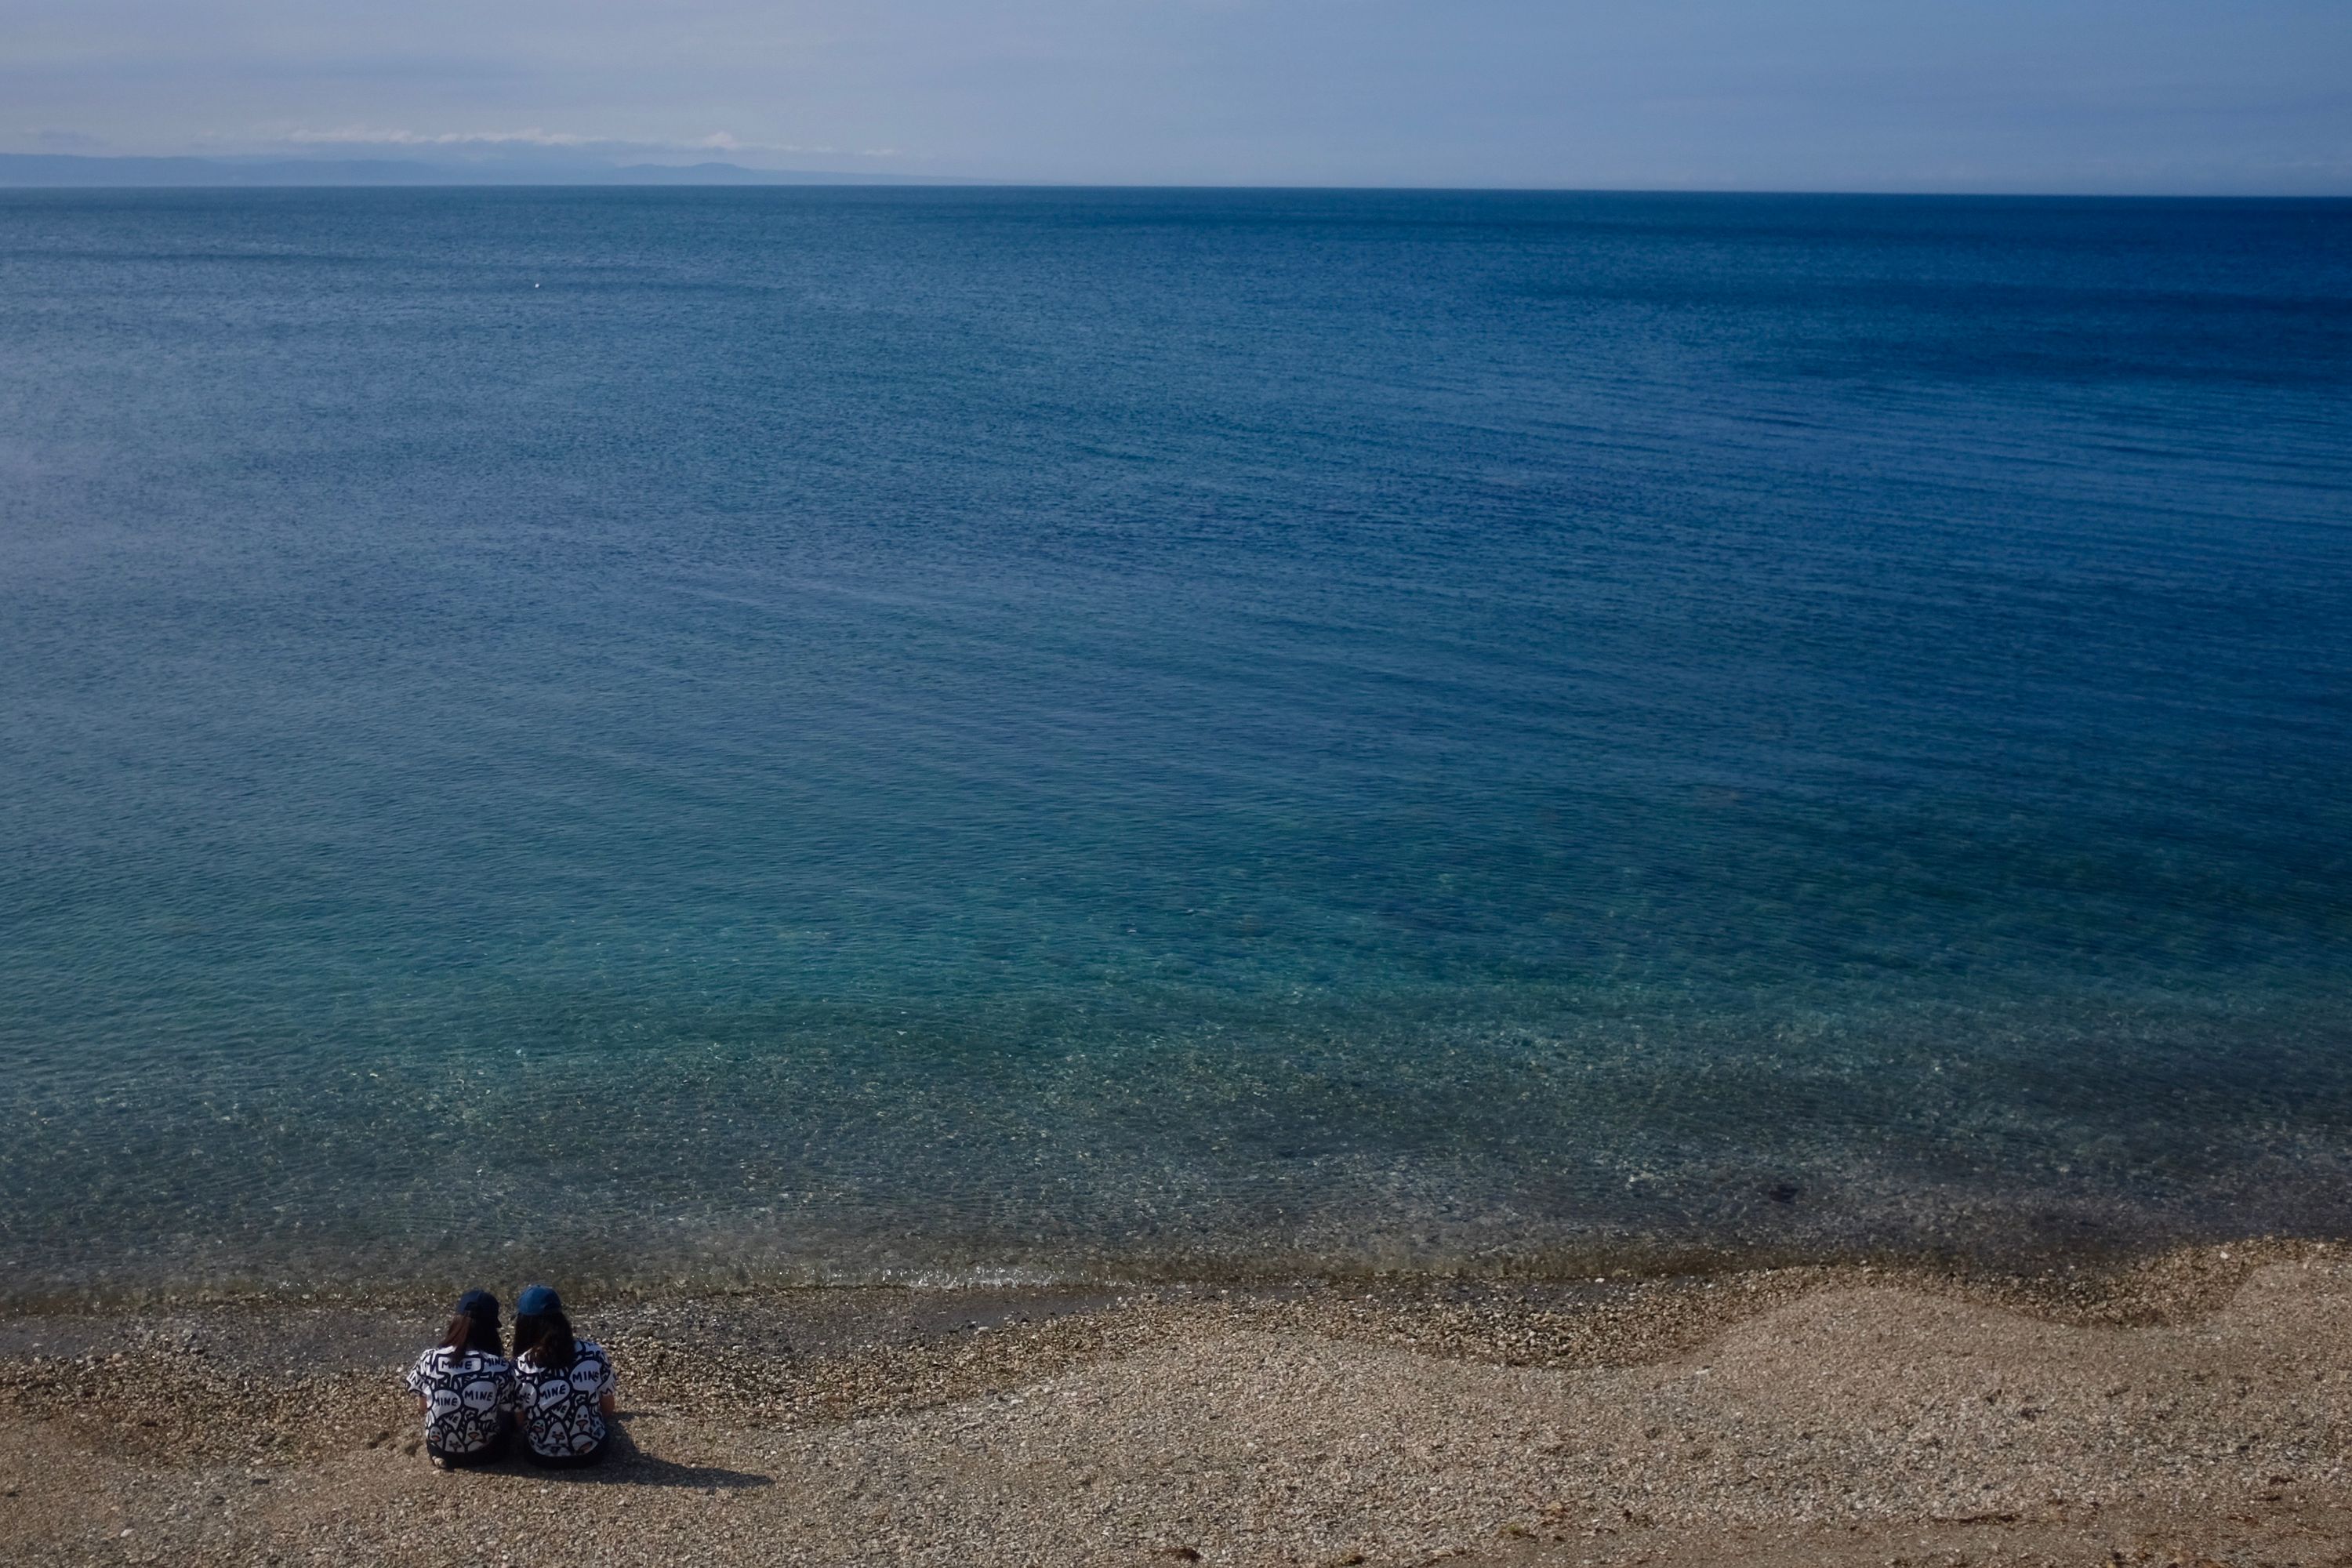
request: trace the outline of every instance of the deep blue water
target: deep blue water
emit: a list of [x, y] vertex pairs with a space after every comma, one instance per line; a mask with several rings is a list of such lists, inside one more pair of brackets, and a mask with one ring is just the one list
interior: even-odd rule
[[1288, 193], [688, 190], [0, 194], [0, 1293], [346, 1280], [961, 1278], [1460, 1268], [1577, 1270], [1682, 1253], [2017, 1252], [2352, 1223], [2352, 205]]

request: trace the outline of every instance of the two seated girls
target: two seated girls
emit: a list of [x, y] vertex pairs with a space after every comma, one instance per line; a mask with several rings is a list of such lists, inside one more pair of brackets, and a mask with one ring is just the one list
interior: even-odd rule
[[517, 1302], [511, 1360], [502, 1350], [497, 1300], [487, 1291], [471, 1290], [460, 1299], [441, 1343], [423, 1352], [406, 1376], [405, 1386], [419, 1398], [426, 1449], [436, 1468], [476, 1466], [499, 1456], [512, 1433], [520, 1430], [523, 1457], [549, 1468], [593, 1466], [605, 1456], [615, 1404], [615, 1379], [609, 1359], [597, 1342], [575, 1337], [557, 1293], [545, 1284], [526, 1287]]

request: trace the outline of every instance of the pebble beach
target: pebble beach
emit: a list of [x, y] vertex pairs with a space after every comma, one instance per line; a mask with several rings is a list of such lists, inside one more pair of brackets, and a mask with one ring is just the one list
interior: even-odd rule
[[2352, 1479], [2346, 1475], [2352, 1249], [2272, 1241], [2019, 1277], [1842, 1266], [1577, 1282], [1332, 1281], [1247, 1289], [829, 1289], [575, 1302], [620, 1369], [623, 1436], [605, 1468], [550, 1476], [517, 1463], [454, 1475], [427, 1466], [397, 1373], [438, 1326], [434, 1300], [163, 1302], [123, 1312], [19, 1312], [0, 1322], [0, 1560], [15, 1563], [532, 1564], [774, 1563], [2352, 1563]]

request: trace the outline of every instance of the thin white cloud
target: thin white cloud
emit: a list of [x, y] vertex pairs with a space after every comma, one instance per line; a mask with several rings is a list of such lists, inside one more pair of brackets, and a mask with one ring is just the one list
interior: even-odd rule
[[330, 130], [297, 129], [283, 139], [296, 143], [416, 146], [502, 145], [517, 144], [552, 147], [576, 147], [602, 144], [602, 139], [535, 128], [507, 132], [487, 132], [425, 133], [408, 130], [356, 126]]
[[110, 144], [101, 139], [75, 130], [53, 127], [27, 128], [26, 133], [45, 153], [91, 153], [110, 151]]
[[872, 159], [898, 158], [907, 155], [895, 148], [862, 149], [849, 153], [834, 145], [747, 142], [721, 130], [701, 137], [677, 141], [650, 141], [595, 135], [531, 127], [510, 131], [421, 132], [405, 128], [353, 125], [329, 129], [299, 128], [279, 133], [274, 140], [303, 146], [445, 148], [513, 146], [644, 153], [721, 153], [735, 154], [809, 154], [851, 156]]

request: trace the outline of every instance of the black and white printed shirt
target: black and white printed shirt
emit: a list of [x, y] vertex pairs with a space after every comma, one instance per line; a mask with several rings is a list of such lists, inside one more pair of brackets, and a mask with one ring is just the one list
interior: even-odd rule
[[404, 1386], [425, 1400], [425, 1438], [431, 1449], [446, 1454], [470, 1454], [480, 1451], [498, 1436], [501, 1415], [513, 1407], [514, 1371], [507, 1358], [476, 1350], [454, 1351], [439, 1346], [425, 1352], [406, 1375]]
[[603, 1396], [614, 1391], [617, 1384], [606, 1352], [595, 1342], [576, 1338], [574, 1363], [567, 1372], [541, 1368], [534, 1353], [527, 1352], [515, 1362], [516, 1400], [521, 1427], [534, 1453], [548, 1458], [591, 1454], [604, 1441], [607, 1426], [600, 1407]]

